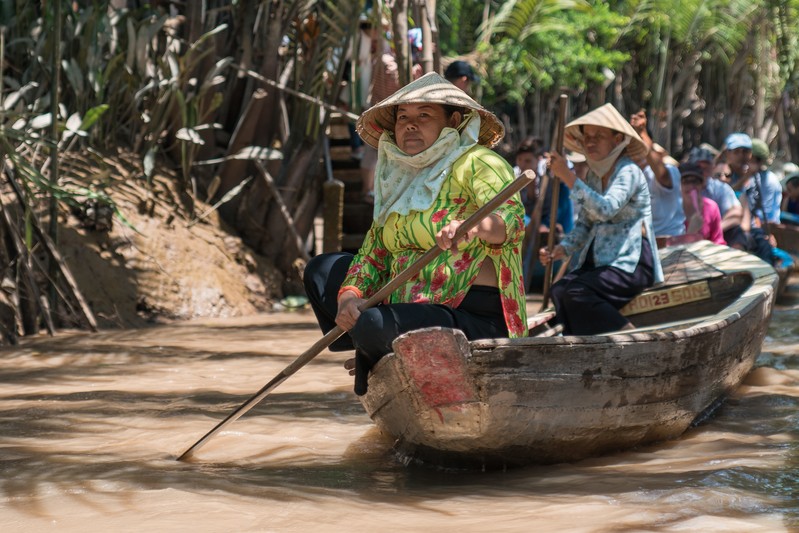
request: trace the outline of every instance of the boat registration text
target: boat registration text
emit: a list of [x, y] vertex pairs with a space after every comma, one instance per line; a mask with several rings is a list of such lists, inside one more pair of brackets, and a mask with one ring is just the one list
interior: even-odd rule
[[646, 292], [641, 294], [628, 303], [621, 311], [623, 315], [630, 315], [643, 313], [659, 309], [663, 309], [710, 298], [711, 294], [707, 281], [702, 281], [685, 285], [664, 288], [659, 290]]

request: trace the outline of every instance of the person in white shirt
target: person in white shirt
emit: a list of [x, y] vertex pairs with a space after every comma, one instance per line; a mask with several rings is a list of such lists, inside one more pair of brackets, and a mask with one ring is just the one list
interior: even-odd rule
[[661, 239], [685, 234], [685, 215], [682, 204], [681, 179], [679, 170], [676, 166], [665, 163], [665, 159], [668, 154], [661, 146], [653, 142], [647, 131], [647, 117], [643, 109], [631, 116], [630, 123], [650, 150], [646, 158], [638, 163], [642, 169], [650, 190], [653, 225], [655, 236]]

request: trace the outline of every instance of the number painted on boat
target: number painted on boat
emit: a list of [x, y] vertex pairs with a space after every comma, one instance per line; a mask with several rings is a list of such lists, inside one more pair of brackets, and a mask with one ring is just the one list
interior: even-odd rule
[[711, 293], [707, 281], [702, 281], [691, 284], [665, 288], [655, 291], [644, 293], [638, 296], [626, 305], [621, 311], [623, 315], [630, 315], [643, 313], [659, 309], [663, 309], [711, 298]]

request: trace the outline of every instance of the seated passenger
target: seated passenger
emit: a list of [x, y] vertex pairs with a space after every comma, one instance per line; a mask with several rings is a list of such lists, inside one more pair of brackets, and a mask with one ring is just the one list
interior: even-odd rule
[[711, 168], [710, 178], [705, 172], [705, 187], [702, 195], [712, 200], [718, 205], [722, 218], [722, 232], [727, 245], [738, 249], [745, 250], [747, 245], [746, 235], [741, 226], [743, 214], [743, 208], [733, 189], [728, 182], [731, 171], [729, 165], [722, 162]]
[[786, 224], [799, 225], [799, 171], [786, 175], [783, 181], [784, 185], [784, 189], [783, 202], [781, 212], [781, 221]]
[[681, 187], [686, 220], [686, 236], [697, 234], [703, 239], [708, 240], [717, 244], [725, 245], [721, 224], [721, 215], [717, 204], [712, 200], [702, 195], [706, 179], [700, 167], [695, 164], [685, 163], [679, 166], [681, 177]]
[[565, 334], [589, 335], [633, 328], [633, 325], [618, 311], [644, 289], [663, 279], [652, 222], [649, 189], [642, 171], [635, 162], [645, 158], [648, 149], [637, 133], [612, 105], [606, 104], [571, 122], [565, 127], [565, 146], [586, 156], [590, 172], [585, 181], [577, 177], [561, 154], [551, 153], [551, 169], [572, 191], [578, 214], [574, 229], [554, 249], [541, 248], [539, 254], [543, 264], [570, 256], [574, 256], [573, 270], [552, 286], [551, 294], [559, 322], [563, 324]]
[[759, 139], [752, 139], [752, 156], [750, 162], [753, 173], [749, 179], [742, 185], [742, 190], [747, 196], [750, 205], [759, 218], [768, 223], [779, 223], [782, 199], [782, 187], [778, 178], [768, 167], [770, 156], [769, 149], [765, 142]]

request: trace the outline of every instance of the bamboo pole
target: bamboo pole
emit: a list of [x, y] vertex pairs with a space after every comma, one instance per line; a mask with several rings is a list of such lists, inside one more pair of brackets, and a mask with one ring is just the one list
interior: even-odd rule
[[[557, 217], [557, 212], [559, 200], [559, 188], [560, 182], [557, 176], [553, 176], [552, 185], [550, 222], [547, 247], [550, 255], [555, 245], [554, 240], [556, 231]], [[559, 100], [558, 131], [555, 148], [559, 154], [563, 155], [564, 133], [565, 127], [566, 109], [568, 101], [568, 96], [562, 93]], [[543, 293], [543, 297], [541, 309], [545, 309], [549, 304], [550, 291], [552, 280], [553, 261], [550, 260], [546, 266], [544, 280]]]

